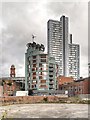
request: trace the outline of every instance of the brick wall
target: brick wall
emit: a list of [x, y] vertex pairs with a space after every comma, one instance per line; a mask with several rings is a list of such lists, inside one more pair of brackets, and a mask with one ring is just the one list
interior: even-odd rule
[[83, 86], [84, 86], [83, 89], [83, 94], [90, 94], [90, 78], [89, 78], [85, 80], [84, 79]]
[[57, 102], [61, 100], [65, 100], [64, 101], [68, 99], [69, 98], [64, 97], [52, 96], [8, 96], [6, 97], [0, 97], [0, 103], [5, 105], [10, 104], [20, 104], [24, 103], [22, 104], [29, 103], [27, 104], [32, 103], [37, 103], [48, 102], [46, 101], [51, 102]]
[[74, 82], [74, 79], [72, 77], [68, 77], [60, 76], [57, 78], [58, 84], [58, 88], [59, 90], [61, 85]]
[[3, 95], [6, 96], [11, 96], [12, 95], [13, 96], [16, 91], [20, 90], [20, 84], [15, 82], [14, 80], [6, 80], [4, 81], [3, 79]]
[[0, 86], [0, 97], [4, 96], [3, 95], [3, 86]]
[[90, 94], [90, 78], [87, 78], [83, 79], [73, 82], [65, 84], [63, 84], [59, 86], [59, 90], [68, 90], [69, 92], [69, 94], [70, 96], [82, 94]]

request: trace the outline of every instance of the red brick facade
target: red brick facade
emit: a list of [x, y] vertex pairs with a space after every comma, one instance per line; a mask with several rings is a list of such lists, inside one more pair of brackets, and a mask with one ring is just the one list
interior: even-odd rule
[[11, 65], [10, 72], [10, 77], [15, 77], [16, 73], [15, 75], [15, 66], [13, 65]]
[[59, 85], [59, 90], [68, 90], [70, 96], [81, 94], [90, 94], [90, 86], [89, 88], [90, 84], [90, 78], [86, 78], [82, 79], [79, 79], [81, 80], [70, 82], [72, 83], [63, 84]]
[[61, 85], [64, 85], [65, 84], [74, 82], [74, 79], [72, 77], [68, 77], [60, 76], [57, 78], [58, 84], [58, 89], [60, 89]]
[[3, 80], [3, 95], [6, 96], [13, 96], [17, 90], [20, 90], [20, 84], [17, 83], [13, 80]]
[[[77, 81], [73, 81], [73, 79], [71, 78], [65, 77], [62, 77], [58, 78], [58, 88], [56, 89], [61, 90], [67, 91], [66, 90], [68, 91], [68, 95], [71, 96], [82, 94], [90, 94], [90, 86], [89, 88], [90, 84], [90, 77], [88, 78], [84, 78]], [[6, 96], [11, 96], [15, 95], [15, 92], [19, 90], [21, 90], [21, 88], [19, 87], [21, 87], [20, 83], [19, 83], [14, 80], [5, 80], [7, 79], [3, 80], [3, 95]]]

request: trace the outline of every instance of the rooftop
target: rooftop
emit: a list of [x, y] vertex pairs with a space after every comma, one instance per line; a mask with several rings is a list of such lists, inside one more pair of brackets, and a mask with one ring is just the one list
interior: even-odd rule
[[39, 45], [41, 44], [37, 44], [34, 42], [32, 43], [28, 43], [26, 46], [29, 48], [39, 49], [40, 51], [44, 51], [45, 49], [44, 45], [43, 44]]

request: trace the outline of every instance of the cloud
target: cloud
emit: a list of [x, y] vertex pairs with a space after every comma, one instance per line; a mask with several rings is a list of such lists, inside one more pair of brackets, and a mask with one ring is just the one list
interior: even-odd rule
[[[64, 14], [70, 17], [70, 32], [73, 33], [73, 42], [76, 43], [80, 44], [82, 50], [81, 54], [82, 58], [86, 58], [87, 60], [87, 3], [83, 4], [83, 3], [68, 2], [70, 3], [62, 2], [53, 2], [43, 1], [35, 2], [37, 1], [31, 2], [27, 1], [29, 2], [21, 1], [23, 2], [3, 2], [2, 5], [2, 22], [0, 19], [0, 26], [2, 26], [2, 28], [1, 27], [0, 31], [2, 30], [2, 41], [0, 41], [0, 45], [2, 46], [2, 57], [0, 59], [2, 62], [2, 68], [3, 73], [0, 73], [0, 77], [1, 75], [5, 76], [9, 76], [9, 69], [11, 65], [11, 64], [15, 64], [17, 73], [17, 76], [24, 76], [25, 72], [24, 64], [25, 60], [24, 55], [26, 51], [26, 45], [27, 43], [32, 41], [31, 36], [33, 34], [37, 35], [36, 36], [35, 42], [40, 43], [40, 44], [43, 43], [47, 49], [47, 23], [48, 19], [54, 19], [59, 20], [61, 15]], [[83, 61], [81, 66], [85, 65], [83, 68], [86, 68], [86, 65], [85, 61]], [[83, 72], [80, 74], [83, 75]]]
[[[46, 35], [44, 31], [43, 20], [43, 15], [40, 9], [39, 10], [40, 3], [16, 3], [11, 2], [9, 3], [3, 3], [2, 8], [2, 13], [3, 25], [6, 26], [2, 28], [2, 67], [3, 65], [2, 69], [6, 72], [3, 72], [3, 76], [8, 75], [7, 70], [5, 70], [9, 68], [11, 64], [15, 64], [15, 65], [18, 70], [17, 76], [18, 75], [20, 75], [21, 71], [19, 70], [24, 71], [24, 56], [26, 49], [26, 45], [28, 42], [32, 42], [31, 35], [34, 34], [36, 35], [36, 42], [41, 44], [42, 42], [46, 47]], [[23, 69], [19, 68], [19, 64], [21, 64]], [[35, 5], [37, 4], [37, 6]], [[41, 15], [41, 19], [40, 17]]]
[[[69, 17], [69, 32], [72, 33], [73, 37], [73, 43], [79, 44], [80, 46], [80, 62], [81, 62], [80, 66], [81, 76], [88, 76], [88, 68], [87, 70], [88, 66], [88, 3], [86, 2], [52, 2], [48, 3], [47, 7], [48, 15], [52, 15], [52, 19], [54, 19], [59, 20], [60, 16], [64, 14], [65, 15]], [[86, 72], [82, 72], [85, 70], [86, 70]]]
[[90, 33], [89, 35], [90, 31], [90, 2], [89, 0], [88, 7], [88, 57], [89, 55], [88, 60], [90, 64]]

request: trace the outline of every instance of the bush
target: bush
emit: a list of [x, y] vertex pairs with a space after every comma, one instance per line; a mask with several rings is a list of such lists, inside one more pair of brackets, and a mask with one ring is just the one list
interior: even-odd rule
[[42, 99], [46, 102], [48, 102], [48, 98], [46, 97], [45, 97]]

